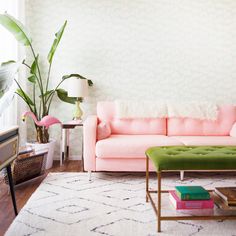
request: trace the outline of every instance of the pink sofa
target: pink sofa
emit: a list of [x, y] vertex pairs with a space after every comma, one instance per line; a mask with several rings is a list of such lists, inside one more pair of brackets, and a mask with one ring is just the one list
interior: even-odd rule
[[[219, 107], [218, 117], [216, 121], [202, 120], [187, 118], [168, 118], [126, 119], [118, 119], [116, 116], [115, 102], [99, 102], [97, 105], [97, 116], [89, 116], [84, 123], [84, 167], [86, 171], [145, 171], [145, 151], [148, 147], [155, 146], [191, 145], [195, 146], [204, 145], [231, 145], [236, 146], [236, 137], [230, 136], [230, 131], [236, 120], [236, 106], [226, 105]], [[102, 121], [110, 122], [111, 134], [107, 139], [97, 140], [96, 136], [97, 130], [97, 125]]]

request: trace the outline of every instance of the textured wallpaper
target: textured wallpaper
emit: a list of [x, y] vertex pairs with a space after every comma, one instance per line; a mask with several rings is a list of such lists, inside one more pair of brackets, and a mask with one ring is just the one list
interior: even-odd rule
[[[34, 39], [33, 44], [40, 54], [41, 58], [45, 58], [54, 37], [53, 33], [57, 31], [66, 19], [68, 22], [68, 26], [65, 31], [63, 38], [56, 54], [52, 71], [52, 84], [56, 84], [62, 75], [70, 73], [79, 73], [93, 80], [95, 85], [90, 91], [90, 95], [83, 105], [87, 115], [95, 113], [96, 102], [100, 100], [129, 99], [140, 100], [178, 100], [211, 101], [219, 103], [236, 103], [236, 0], [141, 0], [132, 1], [124, 0], [26, 0], [26, 19], [27, 25]], [[56, 100], [51, 113], [62, 120], [70, 120], [73, 107]], [[80, 156], [81, 149], [78, 145], [81, 140], [81, 132], [75, 130], [72, 139], [72, 156]], [[58, 126], [52, 130], [52, 136], [59, 138], [60, 130]], [[41, 60], [41, 64], [46, 68], [48, 63]], [[29, 130], [29, 138], [33, 131]]]

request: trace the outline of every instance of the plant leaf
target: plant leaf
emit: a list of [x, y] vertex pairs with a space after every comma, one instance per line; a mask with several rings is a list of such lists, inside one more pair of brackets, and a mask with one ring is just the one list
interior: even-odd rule
[[6, 28], [6, 29], [12, 33], [18, 42], [24, 44], [22, 45], [28, 46], [31, 44], [32, 40], [28, 33], [23, 24], [13, 17], [6, 13], [4, 14], [0, 14], [0, 24]]
[[88, 80], [88, 86], [92, 87], [93, 85], [93, 84], [92, 80]]
[[36, 79], [35, 75], [30, 75], [32, 76], [28, 77], [28, 81], [30, 81], [32, 83], [36, 84]]
[[68, 79], [72, 77], [76, 77], [82, 79], [86, 79], [88, 82], [88, 86], [93, 86], [93, 84], [92, 80], [90, 80], [84, 77], [79, 74], [72, 74], [68, 75], [64, 75], [62, 78], [62, 80], [64, 80]]
[[67, 23], [67, 21], [65, 21], [63, 25], [57, 33], [55, 34], [56, 38], [54, 40], [50, 50], [47, 58], [49, 63], [51, 64], [53, 59], [53, 57], [57, 48], [58, 45], [60, 41], [62, 36]]
[[3, 62], [2, 61], [1, 66], [5, 66], [13, 63], [17, 63], [13, 60], [8, 60], [10, 61]]
[[37, 67], [36, 64], [37, 66], [38, 56], [40, 55], [37, 55], [31, 66], [30, 73], [35, 75], [36, 73]]
[[57, 94], [57, 95], [61, 101], [72, 104], [76, 104], [75, 103], [77, 99], [77, 98], [72, 97], [68, 97], [68, 95], [67, 91], [66, 91], [63, 89], [58, 89], [56, 90]]
[[34, 104], [30, 98], [22, 89], [18, 88], [16, 91], [16, 95], [17, 94], [29, 105], [34, 106]]
[[69, 75], [65, 75], [61, 78], [64, 80], [72, 77], [76, 77], [82, 79], [88, 79], [84, 77], [79, 74], [71, 74]]
[[[54, 90], [49, 90], [43, 94], [44, 98], [45, 97], [49, 96], [53, 91], [54, 93]], [[41, 99], [42, 95], [39, 96]]]

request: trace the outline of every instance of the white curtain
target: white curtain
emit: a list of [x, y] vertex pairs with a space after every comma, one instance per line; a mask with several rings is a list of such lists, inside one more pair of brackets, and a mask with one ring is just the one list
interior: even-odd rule
[[[12, 60], [18, 61], [18, 46], [17, 42], [13, 36], [6, 29], [1, 26], [0, 27], [0, 64], [5, 61]], [[17, 107], [16, 96], [10, 103], [1, 115], [0, 118], [0, 129], [2, 129], [5, 127], [12, 125], [16, 125], [17, 123]], [[15, 0], [7, 0], [5, 1], [0, 1], [0, 12], [1, 14], [5, 12], [6, 12], [11, 15], [12, 15], [16, 18], [18, 18], [18, 7], [19, 1]]]

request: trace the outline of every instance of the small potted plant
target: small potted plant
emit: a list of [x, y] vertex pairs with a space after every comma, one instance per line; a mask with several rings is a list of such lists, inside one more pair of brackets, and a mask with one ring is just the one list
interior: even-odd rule
[[[18, 42], [26, 47], [31, 51], [33, 60], [31, 63], [25, 60], [21, 63], [29, 70], [29, 75], [27, 78], [28, 84], [31, 88], [32, 94], [28, 94], [23, 88], [17, 80], [15, 80], [18, 87], [16, 92], [23, 100], [27, 104], [28, 110], [24, 115], [23, 119], [28, 115], [34, 119], [35, 123], [34, 123], [36, 135], [36, 140], [37, 144], [41, 144], [45, 147], [50, 148], [48, 154], [46, 168], [50, 168], [52, 166], [53, 158], [53, 153], [55, 142], [51, 139], [50, 139], [48, 130], [49, 126], [56, 123], [61, 123], [56, 118], [49, 115], [52, 102], [55, 95], [61, 100], [68, 103], [75, 104], [77, 98], [72, 97], [68, 97], [67, 91], [59, 87], [68, 77], [67, 76], [63, 77], [57, 85], [53, 88], [49, 88], [50, 82], [50, 74], [52, 66], [53, 59], [57, 48], [59, 44], [67, 24], [66, 20], [62, 26], [56, 34], [50, 50], [47, 57], [48, 65], [48, 70], [46, 78], [43, 78], [40, 67], [39, 63], [40, 57], [35, 51], [32, 44], [32, 39], [28, 32], [23, 25], [23, 24], [13, 17], [6, 13], [4, 14], [0, 14], [0, 24], [13, 34]], [[89, 85], [91, 85], [91, 80], [88, 80]], [[46, 119], [49, 123], [45, 124]]]

